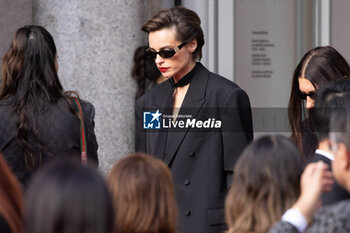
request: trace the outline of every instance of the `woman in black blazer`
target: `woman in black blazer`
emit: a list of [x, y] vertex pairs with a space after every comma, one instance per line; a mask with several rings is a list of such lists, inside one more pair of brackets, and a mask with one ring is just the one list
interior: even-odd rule
[[[53, 39], [47, 30], [39, 26], [26, 26], [17, 30], [15, 37], [11, 44], [10, 49], [4, 57], [2, 65], [2, 79], [0, 89], [0, 149], [12, 170], [21, 182], [26, 185], [32, 174], [39, 166], [58, 155], [73, 154], [80, 155], [80, 125], [79, 114], [74, 102], [72, 92], [65, 92], [58, 78], [57, 71], [58, 67], [56, 47]], [[94, 132], [94, 106], [88, 102], [81, 101], [86, 133], [88, 161], [98, 162], [97, 153], [97, 144]]]
[[252, 139], [252, 124], [250, 104], [247, 94], [234, 83], [207, 70], [201, 63], [197, 62], [202, 56], [201, 50], [204, 43], [204, 36], [200, 24], [200, 19], [196, 13], [183, 7], [175, 7], [158, 12], [142, 28], [148, 35], [149, 47], [147, 51], [148, 55], [154, 58], [157, 66], [164, 76], [170, 80], [155, 87], [136, 101], [136, 151], [147, 152], [162, 160], [170, 167], [173, 176], [179, 213], [178, 231], [184, 233], [200, 232], [205, 233], [221, 232], [226, 228], [224, 222], [224, 199], [233, 174], [233, 167], [241, 152]]

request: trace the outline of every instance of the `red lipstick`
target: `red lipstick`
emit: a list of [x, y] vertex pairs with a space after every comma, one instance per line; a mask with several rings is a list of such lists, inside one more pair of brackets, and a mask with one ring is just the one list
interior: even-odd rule
[[167, 71], [169, 69], [165, 67], [159, 67], [159, 70], [163, 73]]

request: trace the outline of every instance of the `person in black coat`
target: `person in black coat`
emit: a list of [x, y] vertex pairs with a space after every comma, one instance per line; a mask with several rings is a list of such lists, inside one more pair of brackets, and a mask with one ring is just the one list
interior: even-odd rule
[[253, 139], [252, 126], [252, 119], [249, 99], [246, 93], [233, 82], [209, 71], [200, 63], [195, 61], [201, 58], [201, 50], [204, 43], [204, 36], [200, 24], [200, 19], [196, 13], [183, 7], [174, 7], [159, 12], [148, 21], [142, 28], [148, 35], [149, 47], [147, 51], [148, 55], [154, 58], [157, 66], [164, 77], [169, 79], [150, 90], [136, 102], [136, 128], [135, 151], [148, 153], [164, 161], [170, 168], [173, 176], [176, 196], [179, 212], [179, 218], [178, 231], [184, 233], [200, 232], [205, 233], [221, 232], [226, 229], [224, 218], [224, 202], [227, 191], [232, 179], [234, 165], [244, 148]]
[[[80, 141], [80, 115], [77, 107], [72, 97], [80, 98], [73, 92], [65, 92], [58, 78], [57, 71], [58, 67], [56, 46], [52, 37], [47, 30], [40, 26], [26, 26], [17, 30], [9, 50], [4, 57], [2, 65], [2, 77], [0, 89], [0, 149], [12, 170], [25, 187], [31, 176], [41, 165], [56, 156], [67, 154], [75, 154], [79, 157], [81, 148]], [[98, 162], [97, 151], [98, 146], [94, 132], [94, 106], [85, 100], [81, 102], [85, 127], [88, 161], [93, 161], [97, 167]]]
[[[315, 152], [312, 162], [316, 162], [321, 160], [329, 166], [329, 170], [331, 171], [331, 163], [334, 159], [334, 156], [330, 150], [329, 125], [332, 112], [337, 109], [344, 109], [350, 101], [350, 80], [344, 80], [342, 81], [333, 81], [327, 84], [318, 90], [314, 110], [313, 117], [314, 127], [319, 141], [318, 148]], [[322, 195], [322, 205], [332, 204], [341, 200], [350, 199], [350, 195], [345, 189], [341, 187], [335, 182], [330, 192], [324, 193]]]

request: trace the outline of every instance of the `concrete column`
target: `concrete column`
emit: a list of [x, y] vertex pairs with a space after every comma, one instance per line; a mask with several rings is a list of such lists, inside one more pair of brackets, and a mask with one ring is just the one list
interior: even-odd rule
[[96, 112], [95, 121], [95, 130], [99, 146], [100, 167], [103, 172], [107, 172], [118, 158], [134, 151], [134, 98], [136, 90], [136, 85], [131, 78], [130, 73], [132, 65], [132, 59], [135, 48], [145, 43], [145, 35], [139, 29], [148, 17], [150, 9], [147, 4], [155, 1], [133, 0], [106, 0], [102, 1], [90, 0], [69, 0], [65, 1], [45, 0], [33, 0], [34, 23], [44, 26], [54, 37], [58, 51], [59, 61], [59, 76], [66, 90], [76, 90], [82, 98], [88, 100], [94, 104]]
[[2, 59], [3, 57], [8, 50], [11, 42], [17, 29], [25, 25], [32, 24], [32, 0], [0, 0], [0, 61], [1, 59], [0, 65], [1, 67]]

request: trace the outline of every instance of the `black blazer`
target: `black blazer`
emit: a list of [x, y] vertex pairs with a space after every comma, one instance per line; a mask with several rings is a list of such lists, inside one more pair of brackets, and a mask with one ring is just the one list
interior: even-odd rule
[[[327, 192], [322, 194], [322, 206], [335, 203], [343, 200], [350, 199], [350, 195], [349, 194], [345, 189], [340, 186], [339, 186], [337, 182], [335, 182], [333, 183], [331, 191]], [[321, 154], [315, 153], [312, 162], [322, 161], [328, 165], [330, 171], [332, 170], [331, 161], [331, 160]]]
[[[59, 155], [74, 154], [80, 157], [80, 121], [69, 109], [68, 103], [65, 99], [61, 99], [55, 104], [48, 107], [42, 115], [38, 116], [38, 135], [43, 144], [42, 165], [55, 156]], [[3, 154], [9, 166], [22, 184], [26, 186], [31, 176], [36, 169], [29, 171], [26, 167], [23, 150], [17, 145], [15, 140], [16, 134], [16, 126], [17, 116], [12, 113], [10, 102], [11, 100], [0, 101], [0, 150]], [[95, 112], [92, 104], [86, 101], [81, 101], [84, 117], [87, 145], [88, 161], [93, 161], [97, 166], [98, 160], [97, 151], [98, 147], [94, 131], [94, 116]], [[40, 153], [38, 148], [34, 148], [34, 156], [38, 161]], [[31, 140], [30, 135], [28, 140]]]
[[178, 231], [182, 233], [216, 233], [221, 232], [225, 229], [224, 212], [224, 202], [226, 193], [231, 183], [233, 167], [242, 151], [253, 138], [252, 127], [252, 119], [249, 98], [245, 92], [232, 82], [209, 71], [202, 64], [197, 63], [196, 71], [182, 104], [179, 114], [184, 115], [190, 115], [194, 118], [204, 120], [210, 118], [221, 119], [223, 129], [203, 131], [194, 129], [184, 129], [177, 131], [143, 130], [143, 111], [165, 110], [167, 99], [172, 95], [170, 82], [166, 81], [150, 90], [136, 102], [136, 132], [135, 150], [151, 154], [162, 160], [170, 167], [173, 177], [179, 213]]

